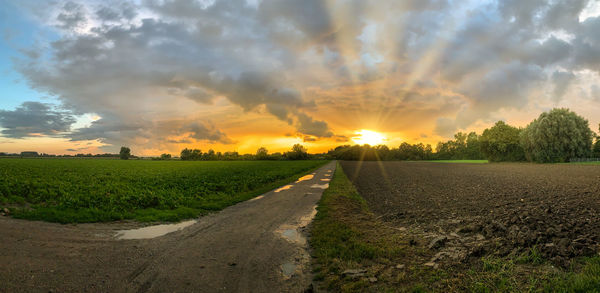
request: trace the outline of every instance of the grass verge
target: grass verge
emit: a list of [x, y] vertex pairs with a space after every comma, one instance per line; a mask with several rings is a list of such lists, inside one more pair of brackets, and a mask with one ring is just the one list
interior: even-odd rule
[[428, 160], [424, 162], [446, 163], [465, 163], [482, 164], [489, 163], [488, 160]]

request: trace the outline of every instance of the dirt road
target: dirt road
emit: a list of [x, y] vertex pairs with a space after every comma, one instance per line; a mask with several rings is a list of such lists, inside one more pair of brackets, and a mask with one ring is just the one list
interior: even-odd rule
[[198, 219], [196, 223], [181, 230], [150, 239], [119, 240], [117, 231], [141, 227], [138, 223], [90, 224], [66, 225], [18, 220], [0, 216], [0, 292], [285, 292], [301, 292], [311, 284], [311, 277], [304, 228], [314, 216], [316, 203], [320, 198], [335, 168], [335, 162], [331, 162], [300, 181], [213, 214]]

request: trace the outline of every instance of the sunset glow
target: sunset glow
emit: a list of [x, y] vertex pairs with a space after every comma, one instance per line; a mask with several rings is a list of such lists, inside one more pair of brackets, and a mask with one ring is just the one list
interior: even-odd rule
[[357, 131], [356, 134], [358, 136], [352, 137], [352, 141], [357, 144], [361, 145], [368, 144], [372, 146], [383, 144], [387, 141], [386, 137], [382, 134], [374, 131], [368, 130], [362, 129], [364, 130]]

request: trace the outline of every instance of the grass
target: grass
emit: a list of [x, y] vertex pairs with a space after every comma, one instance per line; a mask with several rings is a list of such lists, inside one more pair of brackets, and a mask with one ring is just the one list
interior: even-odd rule
[[[317, 208], [318, 212], [311, 227], [311, 235], [310, 242], [315, 260], [314, 266], [315, 280], [329, 291], [360, 292], [373, 289], [373, 285], [379, 291], [388, 291], [393, 292], [393, 287], [389, 287], [376, 270], [380, 266], [372, 266], [373, 263], [390, 262], [390, 259], [396, 259], [404, 257], [408, 253], [412, 253], [408, 247], [408, 242], [385, 230], [377, 229], [377, 224], [365, 201], [358, 193], [338, 164], [337, 168], [327, 190], [325, 190]], [[346, 269], [366, 268], [366, 274], [365, 278], [353, 278], [342, 274]], [[376, 275], [382, 282], [374, 285], [367, 278]]]
[[[423, 266], [437, 252], [425, 248], [428, 242], [419, 239], [418, 233], [409, 229], [402, 232], [387, 226], [370, 212], [367, 204], [348, 179], [339, 165], [318, 206], [318, 212], [312, 225], [310, 242], [314, 259], [313, 264], [315, 280], [319, 286], [333, 292], [589, 292], [600, 292], [600, 256], [573, 259], [571, 267], [567, 269], [558, 268], [545, 258], [535, 246], [517, 255], [502, 257], [490, 255], [470, 259], [466, 262], [445, 265], [436, 270]], [[364, 276], [354, 278], [343, 274], [346, 269], [364, 269]], [[376, 283], [368, 280], [373, 277], [377, 278]], [[402, 270], [395, 267], [399, 264], [403, 264]]]
[[294, 180], [303, 175], [323, 165], [327, 161], [221, 161], [199, 162], [171, 161], [132, 161], [92, 159], [0, 159], [0, 206], [10, 206], [12, 216], [19, 218], [65, 223], [100, 222], [127, 219], [134, 219], [140, 221], [175, 221], [199, 216], [246, 200]]
[[593, 161], [589, 162], [574, 162], [563, 163], [561, 164], [566, 164], [583, 165], [600, 165], [600, 161]]
[[424, 162], [428, 162], [445, 163], [470, 163], [481, 164], [488, 163], [488, 160], [428, 160]]

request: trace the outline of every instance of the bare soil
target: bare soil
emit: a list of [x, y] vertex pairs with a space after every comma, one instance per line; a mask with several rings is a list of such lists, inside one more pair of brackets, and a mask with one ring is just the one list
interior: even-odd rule
[[545, 259], [561, 267], [569, 266], [571, 259], [578, 256], [590, 256], [598, 253], [600, 240], [600, 166], [557, 164], [544, 165], [515, 163], [483, 164], [452, 164], [421, 162], [360, 162], [344, 161], [341, 165], [378, 220], [397, 231], [404, 231], [416, 240], [410, 240], [411, 245], [420, 245], [435, 254], [426, 265], [432, 267], [441, 264], [460, 263], [464, 264], [478, 260], [484, 255], [504, 256], [517, 255], [535, 248]]

